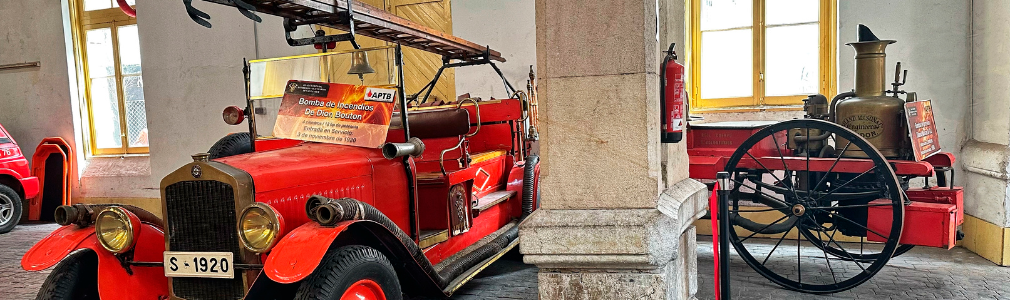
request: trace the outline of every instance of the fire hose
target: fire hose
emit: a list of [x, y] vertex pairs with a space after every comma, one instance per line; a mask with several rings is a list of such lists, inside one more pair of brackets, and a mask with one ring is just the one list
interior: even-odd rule
[[376, 222], [391, 231], [394, 235], [405, 247], [424, 272], [442, 287], [446, 286], [454, 279], [477, 263], [484, 260], [502, 250], [513, 240], [518, 237], [518, 226], [513, 227], [489, 243], [459, 259], [444, 268], [439, 273], [426, 257], [419, 246], [391, 220], [380, 211], [369, 204], [349, 198], [333, 199], [320, 196], [312, 196], [307, 203], [306, 209], [314, 220], [325, 226], [330, 226], [344, 221], [357, 220], [364, 220]]

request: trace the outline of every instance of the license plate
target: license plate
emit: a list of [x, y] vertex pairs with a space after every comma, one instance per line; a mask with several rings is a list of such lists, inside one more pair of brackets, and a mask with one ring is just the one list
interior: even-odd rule
[[166, 277], [190, 277], [213, 278], [234, 278], [233, 257], [233, 253], [227, 252], [166, 252], [164, 254], [164, 269]]

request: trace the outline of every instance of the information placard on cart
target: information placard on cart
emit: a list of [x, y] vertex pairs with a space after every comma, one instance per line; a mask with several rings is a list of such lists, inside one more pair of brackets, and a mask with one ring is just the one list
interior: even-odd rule
[[334, 83], [323, 83], [292, 80], [288, 82], [273, 131], [276, 137], [318, 142], [348, 145], [372, 148], [379, 148], [385, 141], [394, 107], [396, 90], [382, 87], [362, 86]]
[[927, 157], [940, 152], [940, 146], [932, 111], [930, 100], [911, 102], [905, 104], [906, 118], [908, 121], [913, 149], [916, 161], [920, 161]]

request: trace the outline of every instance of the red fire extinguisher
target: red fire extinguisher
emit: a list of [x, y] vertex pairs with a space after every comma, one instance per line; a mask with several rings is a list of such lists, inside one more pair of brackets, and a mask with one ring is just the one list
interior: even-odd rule
[[676, 43], [672, 43], [666, 52], [666, 56], [661, 67], [662, 89], [660, 92], [661, 101], [660, 106], [662, 117], [662, 128], [661, 139], [662, 143], [679, 143], [682, 139], [686, 124], [685, 117], [686, 113], [685, 98], [684, 66], [676, 61], [677, 55], [674, 49]]

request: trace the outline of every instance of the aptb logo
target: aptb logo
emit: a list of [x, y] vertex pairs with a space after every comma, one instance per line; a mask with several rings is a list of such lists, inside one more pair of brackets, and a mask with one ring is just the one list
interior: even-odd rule
[[369, 101], [392, 103], [394, 98], [394, 94], [395, 90], [391, 89], [368, 88], [365, 95], [364, 100]]

